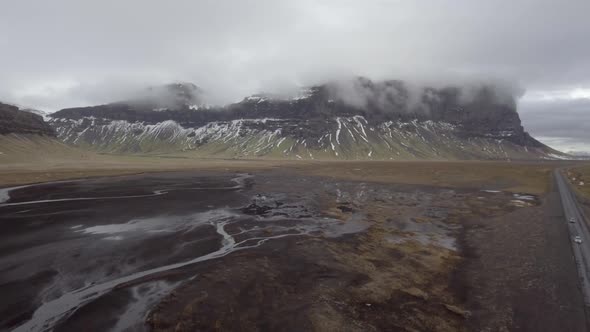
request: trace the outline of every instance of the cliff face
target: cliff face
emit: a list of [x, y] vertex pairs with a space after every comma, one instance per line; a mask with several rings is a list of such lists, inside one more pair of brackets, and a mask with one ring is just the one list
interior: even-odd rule
[[307, 159], [325, 158], [368, 159], [500, 159], [544, 157], [555, 152], [528, 135], [523, 129], [512, 97], [503, 96], [492, 88], [484, 87], [466, 93], [454, 87], [441, 89], [423, 88], [418, 91], [410, 91], [402, 81], [388, 81], [375, 83], [365, 79], [358, 79], [351, 85], [342, 86], [334, 83], [304, 89], [289, 97], [260, 94], [248, 97], [239, 102], [223, 107], [213, 108], [176, 103], [174, 108], [161, 109], [144, 103], [122, 102], [90, 107], [65, 109], [53, 114], [50, 122], [60, 137], [67, 142], [113, 152], [163, 152], [192, 150], [202, 154], [229, 157], [271, 157]]
[[0, 135], [15, 134], [32, 134], [55, 137], [56, 134], [53, 128], [39, 115], [20, 110], [18, 107], [6, 104], [0, 103]]

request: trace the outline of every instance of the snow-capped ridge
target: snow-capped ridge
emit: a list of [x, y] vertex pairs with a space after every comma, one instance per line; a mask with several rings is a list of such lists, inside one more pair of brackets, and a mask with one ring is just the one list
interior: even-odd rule
[[[266, 118], [252, 118], [223, 121], [212, 121], [200, 126], [186, 127], [171, 119], [154, 124], [95, 118], [74, 119], [51, 119], [52, 125], [57, 128], [59, 137], [69, 143], [82, 146], [88, 146], [112, 152], [169, 153], [173, 151], [193, 151], [200, 154], [250, 158], [255, 157], [271, 157], [301, 159], [420, 159], [426, 156], [430, 159], [474, 159], [506, 159], [531, 158], [540, 153], [550, 160], [560, 156], [533, 148], [522, 147], [506, 141], [481, 137], [464, 140], [459, 134], [461, 129], [450, 123], [431, 121], [388, 121], [372, 126], [363, 116], [335, 117], [328, 122], [309, 122], [303, 127], [298, 119]], [[322, 132], [313, 128], [324, 128]]]

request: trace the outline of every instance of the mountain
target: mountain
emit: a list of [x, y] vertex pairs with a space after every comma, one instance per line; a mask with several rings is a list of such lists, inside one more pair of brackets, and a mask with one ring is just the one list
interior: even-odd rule
[[0, 103], [0, 135], [17, 134], [30, 134], [54, 137], [56, 136], [54, 129], [48, 124], [44, 120], [42, 116], [27, 111], [21, 110], [17, 107], [9, 104]]
[[49, 113], [48, 112], [32, 108], [20, 108], [20, 110], [26, 112], [35, 114], [41, 116], [44, 120], [48, 118]]
[[26, 164], [38, 167], [44, 167], [51, 163], [62, 165], [67, 160], [74, 160], [78, 162], [94, 154], [79, 150], [65, 144], [58, 139], [54, 130], [40, 115], [32, 113], [35, 110], [27, 109], [20, 109], [16, 106], [4, 103], [0, 103], [0, 165], [4, 166], [11, 165], [19, 168]]
[[173, 109], [178, 109], [187, 108], [192, 110], [196, 110], [205, 106], [203, 99], [203, 91], [197, 86], [191, 83], [180, 82], [159, 86], [153, 86], [139, 93], [133, 100], [122, 102], [119, 104], [131, 105], [139, 109], [143, 109], [155, 111], [163, 111]]
[[542, 144], [525, 132], [517, 112], [515, 98], [492, 86], [482, 86], [469, 89], [454, 87], [413, 89], [401, 81], [374, 82], [364, 78], [358, 78], [345, 83], [335, 82], [302, 89], [288, 96], [261, 94], [246, 97], [242, 101], [222, 107], [208, 107], [202, 98], [202, 91], [193, 85], [179, 84], [166, 86], [157, 91], [166, 91], [166, 97], [158, 98], [159, 92], [152, 97], [89, 107], [65, 109], [52, 114], [49, 122], [63, 141], [78, 146], [116, 153], [152, 153], [157, 154], [188, 151], [197, 155], [236, 158], [351, 159], [512, 159], [562, 158], [566, 156]]
[[590, 160], [590, 152], [582, 151], [568, 151], [567, 154], [571, 156], [575, 159], [582, 160]]

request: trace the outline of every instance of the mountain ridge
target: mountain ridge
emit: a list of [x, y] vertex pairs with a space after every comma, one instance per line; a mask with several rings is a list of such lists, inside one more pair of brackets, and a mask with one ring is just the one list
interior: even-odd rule
[[49, 122], [61, 139], [68, 143], [116, 153], [167, 153], [177, 151], [192, 151], [201, 155], [238, 158], [249, 157], [264, 157], [313, 159], [527, 159], [560, 157], [564, 155], [533, 139], [522, 127], [513, 97], [500, 96], [499, 90], [489, 86], [482, 86], [472, 90], [468, 99], [458, 87], [424, 88], [417, 94], [400, 81], [373, 82], [359, 77], [351, 85], [324, 84], [303, 89], [293, 97], [278, 97], [262, 94], [249, 96], [239, 102], [223, 106], [191, 107], [186, 103], [177, 103], [172, 107], [155, 111], [152, 104], [132, 102], [120, 102], [88, 107], [63, 109], [51, 115]]
[[49, 124], [45, 122], [42, 116], [29, 111], [20, 109], [16, 106], [8, 104], [0, 103], [0, 135], [17, 134], [31, 134], [45, 136], [56, 137], [56, 134], [54, 130]]

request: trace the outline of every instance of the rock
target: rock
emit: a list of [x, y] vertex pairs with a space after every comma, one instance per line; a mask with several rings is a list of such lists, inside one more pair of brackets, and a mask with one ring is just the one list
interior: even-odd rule
[[427, 293], [426, 293], [422, 290], [415, 287], [412, 287], [408, 289], [404, 289], [403, 292], [412, 296], [426, 301], [429, 297]]
[[446, 309], [451, 312], [458, 315], [463, 317], [464, 318], [468, 318], [471, 314], [471, 312], [460, 308], [456, 306], [448, 304], [443, 304]]
[[[503, 101], [496, 97], [497, 92], [491, 87], [483, 87], [474, 93], [474, 97], [468, 101], [460, 99], [461, 89], [452, 87], [440, 89], [426, 88], [422, 91], [422, 99], [426, 100], [424, 105], [414, 106], [408, 102], [408, 90], [402, 81], [373, 82], [363, 78], [358, 78], [359, 86], [375, 98], [362, 107], [351, 105], [341, 100], [333, 84], [326, 84], [307, 88], [304, 98], [288, 99], [267, 95], [256, 95], [248, 97], [240, 102], [227, 106], [201, 110], [195, 113], [191, 108], [192, 104], [202, 104], [202, 91], [192, 83], [180, 83], [150, 88], [151, 93], [139, 100], [131, 100], [90, 107], [64, 109], [53, 114], [52, 117], [77, 119], [87, 116], [116, 120], [141, 121], [153, 124], [167, 120], [174, 120], [185, 126], [198, 126], [214, 121], [255, 118], [275, 118], [309, 120], [314, 126], [297, 126], [287, 129], [294, 138], [317, 137], [320, 133], [321, 121], [336, 116], [343, 117], [361, 115], [367, 120], [369, 126], [386, 121], [410, 121], [414, 119], [421, 120], [443, 121], [452, 124], [461, 125], [462, 135], [467, 136], [486, 137], [510, 140], [518, 144], [538, 144], [524, 132], [517, 112], [514, 97]], [[162, 100], [174, 100], [167, 105], [162, 104]], [[375, 102], [381, 99], [387, 100], [386, 104]], [[165, 110], [154, 112], [156, 108], [165, 108]], [[169, 97], [158, 99], [162, 94]], [[310, 130], [315, 132], [310, 136]]]
[[18, 107], [6, 104], [0, 103], [0, 135], [15, 134], [32, 134], [50, 136], [55, 138], [56, 134], [52, 127], [44, 121], [43, 116], [20, 110]]
[[341, 211], [345, 213], [350, 213], [354, 212], [354, 209], [346, 205], [339, 205], [337, 208]]
[[[507, 159], [509, 152], [522, 154], [513, 157], [524, 158], [558, 153], [532, 138], [523, 130], [513, 97], [502, 96], [492, 87], [475, 88], [470, 99], [462, 98], [462, 89], [454, 87], [436, 89], [427, 87], [419, 91], [422, 103], [410, 103], [409, 90], [402, 81], [373, 82], [360, 77], [351, 83], [371, 97], [360, 106], [350, 102], [334, 82], [306, 88], [297, 96], [292, 98], [262, 94], [250, 96], [237, 103], [218, 107], [203, 106], [202, 91], [190, 83], [166, 86], [156, 89], [170, 98], [157, 99], [160, 93], [153, 93], [146, 97], [90, 107], [64, 109], [53, 114], [50, 122], [66, 143], [97, 146], [98, 149], [116, 152], [151, 152], [155, 148], [170, 150], [196, 150], [209, 144], [218, 153], [228, 153], [227, 157], [256, 157], [281, 155], [300, 159], [329, 154], [338, 159], [397, 159], [405, 155], [421, 159], [438, 158], [442, 155], [453, 156], [457, 159]], [[127, 132], [143, 132], [132, 137]], [[80, 124], [79, 119], [93, 119]]]
[[269, 206], [259, 205], [255, 203], [251, 203], [251, 204], [241, 209], [243, 213], [253, 215], [263, 215], [272, 210], [273, 208]]

